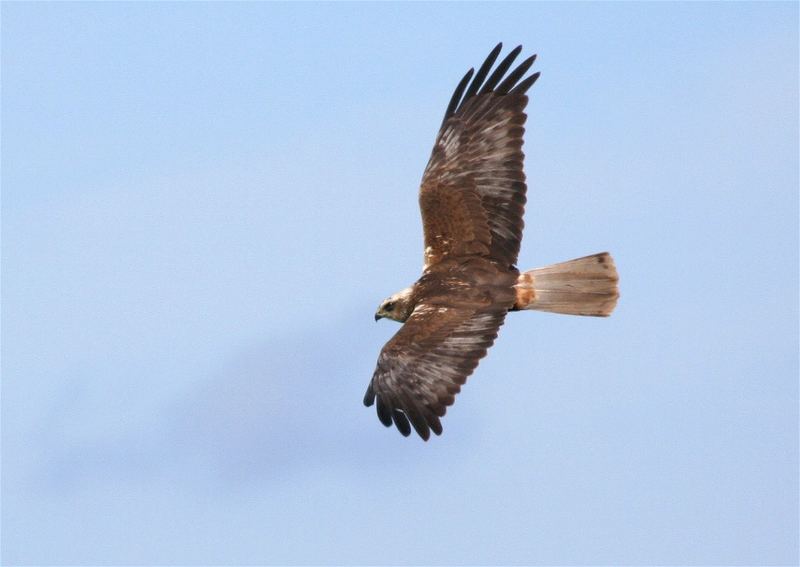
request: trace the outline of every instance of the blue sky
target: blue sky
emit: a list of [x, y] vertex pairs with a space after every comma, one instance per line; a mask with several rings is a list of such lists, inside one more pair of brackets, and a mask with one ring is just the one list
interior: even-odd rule
[[[2, 562], [6, 564], [484, 563], [499, 564], [794, 564], [798, 559], [798, 7], [796, 3], [523, 4], [2, 3]], [[380, 348], [398, 327], [371, 319], [378, 302], [418, 278], [423, 253], [416, 190], [447, 100], [465, 69], [479, 64], [498, 40], [538, 55], [525, 144], [529, 199], [520, 268], [529, 268], [605, 250], [615, 254], [623, 298], [612, 318], [599, 320], [534, 313], [515, 313], [444, 421], [445, 435], [426, 444], [385, 429], [360, 402]]]

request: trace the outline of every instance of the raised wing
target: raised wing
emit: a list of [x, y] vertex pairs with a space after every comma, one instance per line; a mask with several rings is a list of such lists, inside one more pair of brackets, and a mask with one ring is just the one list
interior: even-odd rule
[[522, 79], [535, 60], [535, 54], [524, 61], [510, 73], [506, 74], [521, 50], [521, 45], [508, 54], [488, 77], [490, 71], [502, 47], [499, 43], [473, 77], [473, 68], [465, 75], [454, 92], [446, 112], [421, 184], [420, 201], [425, 239], [425, 268], [449, 256], [479, 255], [496, 260], [507, 266], [516, 264], [522, 233], [526, 189], [522, 151], [527, 91], [539, 77], [538, 72]]
[[403, 436], [409, 436], [412, 426], [424, 440], [428, 439], [431, 431], [438, 435], [443, 431], [439, 417], [444, 416], [447, 407], [453, 404], [455, 396], [494, 341], [508, 309], [501, 306], [448, 306], [420, 303], [402, 327], [381, 351], [375, 372], [369, 385], [364, 400], [366, 406], [376, 405], [379, 419], [387, 428], [394, 423]]

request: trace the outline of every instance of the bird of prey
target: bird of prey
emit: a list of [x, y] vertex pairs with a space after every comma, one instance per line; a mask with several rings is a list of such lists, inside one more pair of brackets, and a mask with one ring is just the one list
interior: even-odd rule
[[451, 98], [421, 182], [419, 200], [424, 230], [424, 263], [422, 276], [412, 285], [381, 302], [374, 319], [387, 318], [404, 324], [382, 350], [364, 399], [365, 406], [376, 405], [378, 417], [387, 428], [394, 424], [403, 436], [409, 436], [412, 427], [427, 442], [431, 431], [440, 436], [442, 430], [440, 419], [495, 339], [509, 311], [534, 310], [575, 315], [609, 316], [618, 301], [617, 274], [611, 255], [601, 253], [520, 273], [516, 266], [521, 241], [526, 190], [522, 151], [527, 93], [541, 73], [526, 75], [536, 58], [535, 54], [508, 72], [522, 48], [516, 47], [492, 70], [503, 45], [498, 43], [475, 74], [471, 68], [459, 82]]

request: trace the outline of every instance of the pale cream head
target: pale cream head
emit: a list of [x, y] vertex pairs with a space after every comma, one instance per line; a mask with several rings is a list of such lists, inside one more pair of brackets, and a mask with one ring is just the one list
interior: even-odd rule
[[383, 301], [375, 313], [375, 319], [376, 321], [382, 318], [386, 318], [401, 322], [405, 322], [412, 313], [414, 306], [412, 302], [413, 286], [405, 289], [391, 296]]

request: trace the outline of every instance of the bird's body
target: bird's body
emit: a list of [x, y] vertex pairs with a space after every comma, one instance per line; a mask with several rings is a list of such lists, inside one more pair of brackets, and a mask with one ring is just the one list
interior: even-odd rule
[[518, 272], [515, 268], [503, 267], [493, 260], [477, 256], [469, 256], [457, 258], [449, 258], [427, 268], [419, 279], [410, 289], [410, 293], [406, 294], [407, 304], [401, 298], [393, 310], [406, 316], [392, 317], [386, 316], [400, 322], [405, 322], [421, 299], [428, 305], [444, 304], [449, 305], [458, 300], [459, 304], [480, 307], [495, 306], [499, 309], [511, 309], [517, 300], [514, 288], [518, 278]]
[[414, 428], [423, 439], [442, 432], [440, 418], [493, 342], [508, 312], [529, 309], [581, 315], [607, 316], [613, 309], [618, 296], [616, 271], [610, 256], [604, 253], [521, 273], [515, 268], [522, 235], [526, 188], [522, 150], [527, 92], [539, 76], [538, 72], [523, 79], [536, 57], [530, 57], [505, 76], [522, 47], [517, 47], [488, 75], [502, 46], [497, 45], [473, 78], [473, 69], [462, 79], [451, 99], [422, 182], [419, 198], [425, 237], [423, 274], [416, 283], [382, 302], [375, 319], [386, 317], [403, 323], [402, 329], [384, 346], [363, 402], [368, 406], [376, 403], [379, 419], [388, 427], [394, 423], [405, 436]]

